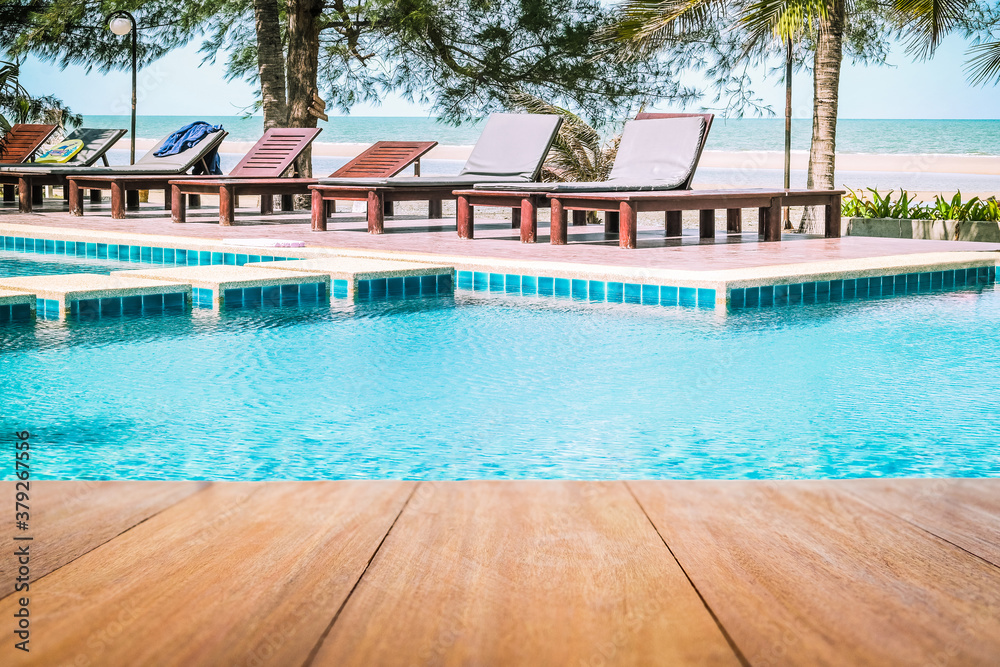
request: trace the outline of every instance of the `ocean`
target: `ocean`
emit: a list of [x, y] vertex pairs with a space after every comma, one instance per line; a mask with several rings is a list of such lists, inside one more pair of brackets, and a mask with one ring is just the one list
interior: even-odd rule
[[[1000, 120], [898, 120], [842, 119], [838, 122], [837, 153], [901, 154], [1000, 155]], [[481, 130], [482, 122], [455, 127], [430, 118], [412, 117], [334, 117], [319, 126], [324, 129], [317, 142], [369, 144], [379, 140], [435, 140], [444, 145], [461, 146], [474, 144]], [[782, 118], [725, 119], [717, 118], [713, 125], [706, 149], [717, 151], [783, 151], [783, 122]], [[140, 139], [160, 139], [185, 124], [198, 120], [224, 125], [232, 141], [256, 141], [262, 132], [262, 118], [258, 116], [246, 118], [238, 116], [137, 116], [137, 135]], [[808, 151], [811, 132], [811, 120], [793, 119], [793, 150]], [[128, 128], [130, 120], [128, 116], [84, 116], [85, 127]]]

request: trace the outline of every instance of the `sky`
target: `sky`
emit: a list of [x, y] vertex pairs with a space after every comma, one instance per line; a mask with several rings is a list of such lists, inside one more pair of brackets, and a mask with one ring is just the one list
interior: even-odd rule
[[[932, 61], [913, 62], [899, 47], [892, 50], [889, 61], [892, 66], [856, 66], [846, 62], [841, 80], [839, 118], [929, 119], [1000, 118], [1000, 86], [969, 86], [962, 70], [967, 43], [957, 36], [945, 39]], [[138, 77], [138, 114], [143, 115], [237, 115], [254, 102], [254, 86], [242, 81], [225, 81], [223, 64], [202, 64], [197, 42], [171, 53], [140, 71]], [[75, 65], [65, 69], [30, 58], [23, 66], [21, 81], [32, 95], [56, 94], [74, 111], [86, 115], [124, 115], [129, 113], [131, 75], [127, 72], [99, 73]], [[370, 116], [429, 116], [429, 108], [391, 95], [378, 106], [360, 105], [351, 110], [351, 115]], [[780, 81], [757, 70], [752, 76], [755, 92], [781, 116], [784, 108], [784, 88]], [[804, 72], [793, 77], [793, 117], [811, 118], [811, 76]], [[668, 102], [657, 109], [663, 111], [671, 109]]]

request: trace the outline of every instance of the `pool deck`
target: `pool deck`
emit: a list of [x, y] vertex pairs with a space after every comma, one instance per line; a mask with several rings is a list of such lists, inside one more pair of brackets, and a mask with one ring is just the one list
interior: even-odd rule
[[[15, 651], [9, 638], [0, 645], [0, 662], [6, 665], [434, 665], [923, 664], [994, 665], [1000, 652], [1000, 479], [905, 479], [814, 481], [488, 481], [442, 482], [364, 481], [225, 483], [177, 482], [31, 482], [30, 654]], [[0, 616], [11, 630], [18, 596], [13, 593], [15, 561], [10, 548], [0, 560]], [[11, 521], [4, 527], [8, 546], [16, 535]], [[4, 497], [14, 496], [14, 482], [2, 482]]]

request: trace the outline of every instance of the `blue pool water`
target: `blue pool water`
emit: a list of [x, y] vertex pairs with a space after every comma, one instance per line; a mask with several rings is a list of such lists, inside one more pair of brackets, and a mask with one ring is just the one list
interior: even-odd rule
[[[490, 295], [460, 291], [454, 296], [336, 306], [180, 313], [63, 323], [7, 324], [0, 327], [0, 391], [3, 429], [33, 432], [33, 474], [39, 478], [238, 479], [390, 478], [813, 478], [875, 476], [1000, 476], [1000, 290], [991, 286], [949, 293], [742, 311], [732, 313]], [[118, 267], [118, 262], [24, 260], [0, 262], [0, 274]]]

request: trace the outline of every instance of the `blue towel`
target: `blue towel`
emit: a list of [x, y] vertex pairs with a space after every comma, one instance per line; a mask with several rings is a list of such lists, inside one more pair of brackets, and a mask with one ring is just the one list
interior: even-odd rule
[[209, 134], [223, 130], [221, 125], [213, 126], [203, 121], [197, 121], [185, 126], [171, 134], [154, 154], [155, 157], [163, 157], [177, 154], [194, 146]]

